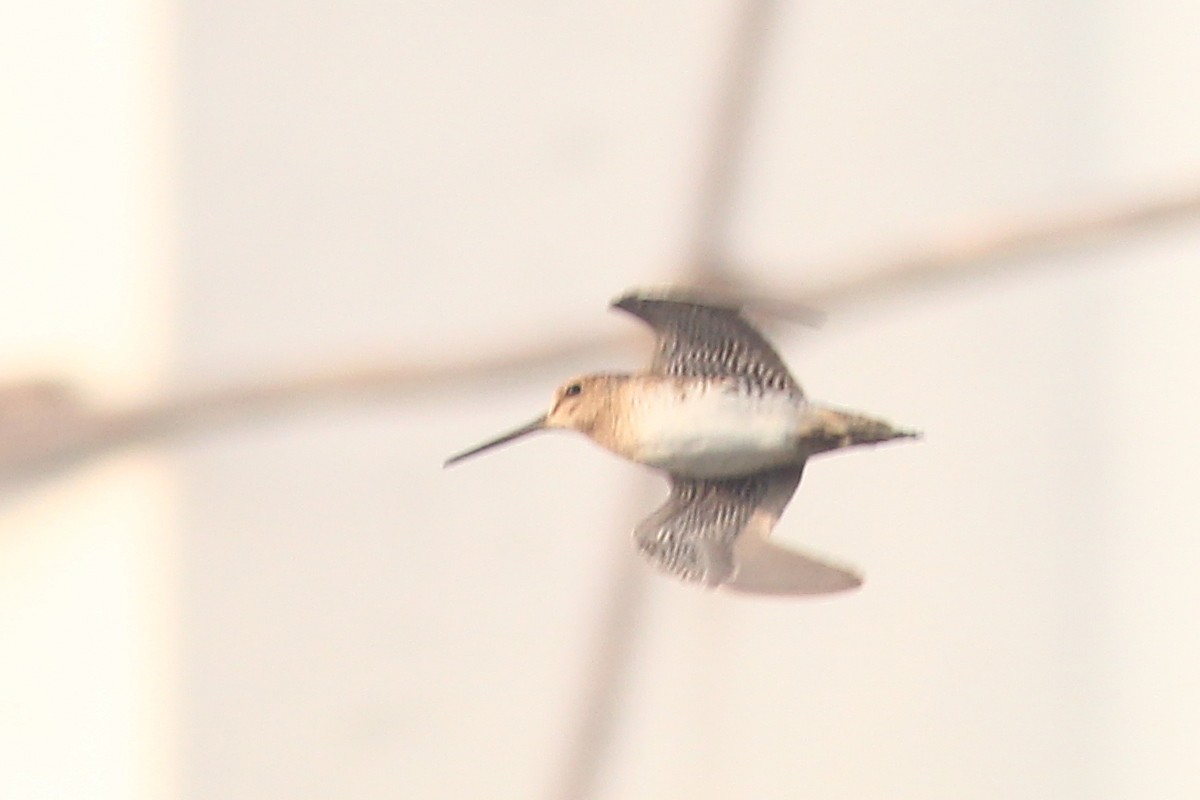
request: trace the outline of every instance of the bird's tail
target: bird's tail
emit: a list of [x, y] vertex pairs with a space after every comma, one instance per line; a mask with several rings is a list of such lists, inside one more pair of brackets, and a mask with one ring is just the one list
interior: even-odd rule
[[809, 455], [855, 446], [876, 444], [896, 439], [919, 438], [920, 434], [915, 431], [897, 428], [886, 421], [860, 414], [826, 406], [811, 405], [806, 408], [800, 436], [801, 445]]

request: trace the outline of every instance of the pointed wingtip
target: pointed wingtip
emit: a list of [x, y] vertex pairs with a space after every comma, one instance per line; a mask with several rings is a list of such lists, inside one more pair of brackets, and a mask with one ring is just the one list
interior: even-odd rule
[[661, 286], [659, 287], [647, 287], [630, 289], [613, 299], [610, 303], [610, 308], [617, 308], [631, 312], [646, 303], [663, 302], [680, 302], [697, 303], [702, 301], [692, 293], [679, 287]]
[[624, 310], [628, 310], [631, 305], [636, 302], [638, 298], [636, 293], [632, 292], [627, 292], [611, 300], [609, 308], [615, 308]]
[[665, 286], [658, 287], [630, 289], [610, 302], [610, 308], [616, 308], [638, 315], [638, 309], [647, 303], [669, 303], [686, 304], [741, 313], [748, 312], [817, 328], [826, 322], [826, 315], [823, 311], [807, 305], [762, 295], [749, 294], [732, 289], [717, 289], [686, 286]]
[[645, 303], [662, 302], [697, 305], [715, 308], [723, 308], [740, 311], [741, 305], [736, 295], [692, 286], [666, 285], [668, 286], [642, 287], [630, 289], [611, 301], [610, 307], [631, 310]]
[[733, 545], [736, 568], [730, 580], [725, 584], [729, 589], [748, 594], [786, 596], [812, 596], [838, 594], [858, 589], [863, 583], [863, 577], [857, 570], [780, 545], [753, 532], [746, 532]]

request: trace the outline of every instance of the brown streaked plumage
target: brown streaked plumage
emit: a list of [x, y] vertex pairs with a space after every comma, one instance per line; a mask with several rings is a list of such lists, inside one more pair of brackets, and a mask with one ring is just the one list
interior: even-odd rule
[[672, 486], [666, 503], [637, 526], [634, 536], [639, 550], [658, 567], [685, 580], [757, 594], [802, 595], [831, 593], [857, 587], [862, 581], [855, 573], [770, 542], [770, 534], [798, 485], [807, 459], [822, 452], [915, 436], [878, 419], [810, 402], [777, 353], [736, 307], [670, 294], [629, 293], [612, 304], [650, 324], [658, 342], [649, 370], [635, 374], [600, 374], [576, 377], [557, 389], [549, 411], [518, 429], [448, 459], [448, 465], [538, 430], [557, 428], [577, 430], [623, 458], [667, 472]]

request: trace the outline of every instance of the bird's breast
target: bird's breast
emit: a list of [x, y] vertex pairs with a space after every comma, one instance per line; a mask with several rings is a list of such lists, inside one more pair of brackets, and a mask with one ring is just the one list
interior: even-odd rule
[[632, 460], [679, 475], [702, 478], [714, 478], [740, 476], [796, 462], [798, 430], [803, 399], [784, 393], [753, 393], [738, 391], [737, 384], [663, 381], [649, 386], [629, 400], [625, 455]]

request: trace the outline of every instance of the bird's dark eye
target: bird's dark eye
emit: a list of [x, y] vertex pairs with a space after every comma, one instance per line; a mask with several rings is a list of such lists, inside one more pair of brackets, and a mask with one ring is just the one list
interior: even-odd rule
[[580, 383], [573, 383], [566, 387], [564, 391], [564, 397], [570, 397], [575, 396], [580, 394], [582, 390]]

